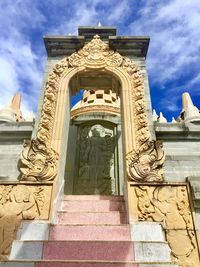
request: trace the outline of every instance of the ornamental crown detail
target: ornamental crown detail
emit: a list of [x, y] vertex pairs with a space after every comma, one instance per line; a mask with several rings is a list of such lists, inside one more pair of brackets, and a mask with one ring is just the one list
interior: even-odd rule
[[74, 67], [85, 66], [89, 68], [99, 68], [107, 66], [120, 67], [123, 61], [123, 57], [118, 53], [109, 48], [109, 45], [105, 43], [101, 40], [99, 35], [95, 35], [92, 40], [81, 49], [78, 52], [74, 53], [68, 58], [70, 67]]

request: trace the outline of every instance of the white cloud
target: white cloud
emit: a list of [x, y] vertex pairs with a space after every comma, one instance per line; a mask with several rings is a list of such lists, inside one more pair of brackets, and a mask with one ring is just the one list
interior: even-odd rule
[[17, 88], [19, 86], [16, 73], [14, 70], [14, 62], [12, 61], [9, 62], [3, 58], [0, 57], [0, 64], [1, 68], [0, 75], [0, 82], [1, 94], [0, 103], [1, 105], [6, 103], [9, 102], [10, 99], [7, 97], [13, 92], [13, 88]]
[[[18, 0], [14, 2], [9, 0], [5, 3], [0, 2], [0, 8], [4, 11], [1, 13], [0, 22], [1, 27], [0, 34], [0, 85], [2, 96], [0, 99], [0, 108], [9, 102], [10, 102], [13, 96], [16, 92], [20, 92], [23, 94], [22, 103], [24, 104], [30, 102], [28, 106], [32, 109], [36, 109], [36, 103], [42, 76], [42, 63], [38, 64], [39, 60], [38, 56], [33, 52], [30, 41], [30, 36], [26, 34], [26, 30], [30, 31], [44, 20], [43, 15], [37, 10], [35, 6]], [[29, 99], [34, 99], [34, 102]]]
[[[41, 67], [38, 67], [38, 59], [31, 49], [30, 43], [22, 38], [18, 39], [11, 39], [13, 38], [4, 39], [0, 38], [0, 67], [1, 71], [0, 76], [0, 88], [4, 93], [0, 100], [0, 106], [2, 106], [9, 101], [16, 92], [20, 92], [23, 93], [23, 97], [22, 101], [28, 101], [28, 98], [32, 98], [35, 100], [30, 103], [35, 110], [37, 103], [37, 98], [39, 91], [39, 87], [42, 78], [42, 74]], [[5, 46], [3, 45], [8, 44]]]
[[119, 22], [119, 19], [121, 23], [123, 19], [127, 17], [129, 12], [131, 11], [127, 0], [121, 0], [123, 1], [113, 3], [113, 9], [108, 16], [108, 22], [113, 23], [111, 24], [115, 24]]
[[183, 0], [175, 0], [171, 1], [146, 1], [141, 10], [139, 19], [132, 23], [129, 28], [134, 34], [147, 34], [151, 36], [150, 49], [149, 48], [148, 67], [155, 82], [159, 82], [162, 83], [170, 80], [177, 79], [176, 75], [181, 75], [186, 68], [192, 63], [194, 68], [200, 58], [199, 53], [200, 43], [199, 39], [200, 33], [199, 21], [200, 11], [200, 4], [198, 0], [189, 1], [189, 0], [181, 1]]
[[[127, 0], [107, 0], [103, 1], [97, 0], [85, 0], [87, 1], [73, 0], [55, 0], [41, 1], [8, 0], [0, 2], [1, 15], [0, 20], [0, 67], [1, 71], [0, 76], [0, 86], [3, 97], [0, 97], [0, 106], [11, 99], [13, 94], [17, 91], [23, 92], [23, 98], [25, 109], [36, 109], [37, 103], [43, 71], [44, 57], [40, 46], [31, 42], [42, 38], [41, 34], [77, 34], [77, 30], [78, 26], [87, 26], [97, 25], [99, 21], [105, 26], [116, 26], [121, 34], [136, 35], [150, 35], [151, 39], [147, 63], [151, 81], [158, 87], [165, 88], [165, 94], [166, 98], [158, 101], [166, 109], [174, 110], [179, 108], [177, 102], [180, 97], [183, 90], [191, 90], [191, 92], [199, 95], [200, 78], [199, 73], [200, 51], [200, 4], [199, 0], [170, 0], [166, 1], [154, 0], [129, 1]], [[164, 105], [174, 94], [173, 105]], [[185, 84], [178, 84], [181, 78], [185, 80]], [[168, 84], [173, 82], [173, 87], [167, 88]]]

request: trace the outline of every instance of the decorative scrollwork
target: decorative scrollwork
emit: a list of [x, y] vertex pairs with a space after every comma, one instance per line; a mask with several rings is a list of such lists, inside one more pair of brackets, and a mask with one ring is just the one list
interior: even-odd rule
[[147, 147], [140, 150], [139, 151], [135, 150], [130, 153], [127, 155], [128, 167], [128, 174], [130, 179], [140, 182], [143, 181], [149, 181], [147, 182], [154, 181], [163, 181], [163, 173], [162, 166], [164, 162], [165, 157], [162, 148], [162, 143], [159, 141], [149, 141]]
[[24, 145], [25, 149], [23, 151], [21, 155], [21, 161], [24, 166], [20, 168], [21, 171], [23, 175], [22, 176], [21, 180], [36, 181], [49, 181], [54, 179], [56, 174], [57, 174], [57, 164], [58, 155], [53, 149], [49, 149], [43, 144], [37, 140], [33, 140], [29, 141], [26, 141]]
[[107, 44], [102, 41], [98, 35], [95, 35], [93, 39], [86, 45], [76, 53], [74, 53], [67, 59], [69, 60], [69, 64], [71, 67], [75, 67], [84, 66], [88, 68], [102, 68], [106, 66], [109, 66], [118, 67], [122, 64], [123, 58], [120, 54], [111, 50]]

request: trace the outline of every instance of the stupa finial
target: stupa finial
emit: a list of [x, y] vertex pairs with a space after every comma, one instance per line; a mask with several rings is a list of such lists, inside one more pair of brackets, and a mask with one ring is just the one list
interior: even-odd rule
[[194, 105], [191, 98], [189, 93], [187, 92], [186, 92], [182, 94], [182, 110], [183, 118], [185, 122], [200, 121], [200, 116], [198, 108], [195, 106]]

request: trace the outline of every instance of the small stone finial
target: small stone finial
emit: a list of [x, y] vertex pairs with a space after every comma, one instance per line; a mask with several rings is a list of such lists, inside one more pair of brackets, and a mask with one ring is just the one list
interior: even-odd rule
[[10, 103], [2, 109], [0, 111], [0, 121], [11, 122], [19, 122], [24, 121], [20, 108], [21, 102], [21, 96], [18, 92], [17, 94], [15, 94]]
[[158, 120], [158, 116], [155, 109], [153, 109], [153, 115], [152, 113], [153, 119], [153, 121], [157, 121]]
[[21, 95], [18, 93], [16, 93], [13, 98], [11, 102], [11, 107], [15, 110], [20, 110], [21, 100]]
[[97, 34], [92, 38], [96, 40], [101, 38], [100, 37], [98, 34]]
[[171, 123], [177, 123], [177, 122], [173, 116], [172, 119]]
[[162, 112], [160, 112], [160, 114], [158, 118], [158, 122], [163, 123], [167, 123], [167, 119], [164, 117]]
[[24, 121], [23, 116], [22, 118], [22, 113], [20, 107], [21, 109], [21, 95], [20, 93], [16, 93], [13, 98], [10, 105], [11, 109], [13, 110], [15, 114], [16, 120], [18, 122]]
[[29, 112], [28, 116], [25, 118], [25, 121], [29, 122], [33, 122], [35, 120], [33, 112]]
[[97, 26], [100, 27], [102, 27], [102, 25], [100, 21], [99, 21]]
[[200, 114], [198, 109], [193, 103], [189, 93], [187, 92], [186, 92], [182, 94], [182, 112], [180, 112], [184, 115], [182, 116], [184, 121], [187, 122], [200, 121]]

